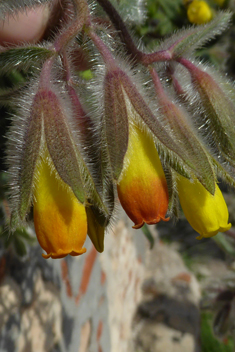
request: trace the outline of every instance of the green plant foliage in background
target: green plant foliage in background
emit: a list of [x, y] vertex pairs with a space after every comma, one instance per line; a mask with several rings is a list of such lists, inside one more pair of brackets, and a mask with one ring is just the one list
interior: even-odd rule
[[186, 9], [181, 0], [147, 0], [147, 18], [144, 24], [138, 27], [137, 31], [140, 36], [146, 36], [143, 41], [148, 42], [150, 38], [157, 39], [169, 34], [187, 24], [188, 24]]
[[204, 352], [233, 352], [235, 347], [232, 338], [228, 338], [223, 342], [220, 341], [214, 337], [212, 329], [212, 314], [207, 312], [203, 312], [201, 315], [201, 351]]

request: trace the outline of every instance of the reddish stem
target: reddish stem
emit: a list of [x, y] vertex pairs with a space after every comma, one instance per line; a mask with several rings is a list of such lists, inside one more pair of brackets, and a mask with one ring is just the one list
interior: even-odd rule
[[40, 88], [48, 88], [50, 85], [51, 72], [52, 68], [55, 58], [55, 56], [53, 56], [45, 61], [42, 68], [40, 77], [40, 81], [39, 84]]
[[74, 4], [74, 12], [75, 12], [73, 21], [67, 27], [57, 38], [54, 44], [54, 48], [58, 53], [65, 48], [71, 39], [72, 39], [78, 34], [89, 19], [89, 12], [87, 4], [85, 1], [75, 1]]
[[122, 42], [125, 46], [126, 51], [128, 55], [134, 62], [144, 64], [142, 65], [147, 66], [155, 62], [172, 60], [172, 52], [165, 50], [149, 54], [147, 54], [139, 50], [134, 43], [121, 17], [112, 4], [107, 0], [96, 0], [108, 15], [112, 23], [117, 31], [120, 38]]
[[99, 51], [105, 63], [109, 68], [110, 69], [116, 69], [117, 67], [115, 60], [107, 46], [104, 43], [96, 34], [94, 31], [90, 31], [88, 34], [91, 39]]

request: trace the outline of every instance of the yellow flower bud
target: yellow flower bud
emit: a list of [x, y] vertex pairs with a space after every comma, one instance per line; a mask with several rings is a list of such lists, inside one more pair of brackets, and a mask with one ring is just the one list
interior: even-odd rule
[[212, 11], [208, 4], [204, 1], [197, 0], [193, 0], [191, 4], [188, 6], [187, 13], [188, 18], [191, 23], [196, 24], [203, 24], [209, 22], [212, 18]]
[[118, 195], [122, 206], [130, 218], [135, 224], [134, 228], [138, 228], [143, 227], [144, 223], [151, 224], [157, 223], [161, 220], [169, 220], [165, 218], [168, 207], [168, 193], [167, 184], [164, 173], [153, 139], [145, 132], [140, 130], [137, 126], [130, 123], [128, 148], [124, 160], [124, 167], [117, 184]]
[[232, 226], [228, 222], [229, 213], [223, 196], [217, 184], [216, 185], [215, 194], [211, 195], [202, 185], [197, 179], [193, 182], [181, 176], [179, 176], [177, 184], [179, 197], [181, 206], [186, 217], [191, 226], [201, 235], [196, 238], [200, 239], [204, 237], [211, 237], [215, 235], [219, 232], [223, 232], [228, 230]]
[[49, 154], [48, 153], [40, 160], [36, 177], [34, 195], [34, 220], [36, 235], [41, 246], [47, 253], [47, 255], [42, 254], [44, 258], [62, 258], [69, 254], [73, 256], [77, 256], [87, 251], [83, 246], [86, 238], [87, 230], [87, 220], [85, 208], [77, 199], [69, 186], [62, 181], [55, 169], [50, 166]]

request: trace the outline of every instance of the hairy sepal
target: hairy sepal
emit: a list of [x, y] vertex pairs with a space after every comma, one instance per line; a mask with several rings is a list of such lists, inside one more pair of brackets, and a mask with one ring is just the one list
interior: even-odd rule
[[234, 128], [235, 122], [235, 99], [234, 88], [229, 82], [219, 78], [217, 73], [210, 70], [210, 75], [203, 66], [198, 67], [192, 64], [189, 64], [188, 68], [191, 74], [193, 86], [198, 91], [201, 105], [203, 106], [203, 114], [205, 115], [206, 123], [205, 123], [211, 132], [211, 138], [212, 138], [217, 150], [221, 152], [222, 156], [235, 167], [235, 147], [234, 143], [235, 139], [235, 132]]
[[169, 214], [175, 216], [177, 219], [179, 216], [179, 208], [177, 191], [176, 184], [176, 178], [174, 170], [166, 164], [162, 162], [162, 164], [164, 172], [166, 178], [168, 191], [169, 199], [168, 212]]
[[104, 239], [105, 229], [107, 225], [107, 220], [100, 211], [99, 209], [94, 206], [86, 207], [86, 211], [88, 224], [88, 235], [90, 238], [97, 251], [101, 253], [104, 249]]
[[[80, 148], [83, 150], [82, 172], [85, 183], [86, 192], [89, 199], [87, 200], [88, 206], [86, 207], [93, 209], [98, 209], [99, 217], [102, 215], [105, 220], [105, 223], [108, 223], [111, 217], [114, 207], [114, 199], [112, 178], [107, 179], [105, 175], [103, 161], [104, 157], [101, 148], [96, 126], [90, 116], [85, 112], [77, 92], [70, 84], [67, 88], [71, 103], [73, 115], [73, 123], [78, 132]], [[96, 220], [94, 220], [90, 226], [92, 232], [96, 227]], [[87, 159], [87, 165], [85, 162]], [[90, 213], [88, 210], [87, 214]]]
[[212, 158], [212, 162], [217, 175], [220, 178], [230, 186], [235, 187], [235, 171], [233, 167], [224, 161], [222, 164], [220, 159], [219, 161], [214, 158]]
[[32, 106], [30, 116], [27, 122], [25, 127], [24, 142], [21, 155], [19, 177], [19, 192], [20, 196], [19, 201], [19, 213], [21, 220], [24, 220], [29, 209], [32, 195], [33, 180], [40, 148], [42, 137], [42, 128], [43, 120], [42, 122], [41, 103], [41, 97], [36, 94]]
[[109, 159], [113, 172], [113, 176], [115, 180], [118, 180], [122, 170], [124, 157], [127, 149], [128, 141], [128, 119], [125, 101], [119, 74], [119, 70], [115, 71], [111, 71], [106, 74], [104, 81], [104, 121], [105, 137], [107, 145]]
[[9, 185], [9, 202], [11, 213], [10, 227], [13, 232], [18, 227], [23, 225], [31, 204], [31, 200], [33, 191], [33, 180], [41, 141], [42, 127], [42, 123], [41, 116], [39, 112], [40, 108], [39, 102], [35, 100], [37, 89], [38, 78], [35, 75], [34, 82], [28, 89], [22, 89], [22, 96], [17, 95], [12, 103], [14, 109], [17, 113], [12, 116], [11, 126], [7, 135], [8, 139], [6, 152], [7, 156], [6, 161], [8, 167]]
[[213, 169], [210, 163], [208, 154], [202, 143], [198, 138], [195, 131], [192, 128], [188, 121], [189, 121], [186, 111], [178, 106], [170, 99], [165, 91], [155, 70], [152, 68], [151, 73], [156, 93], [156, 98], [159, 105], [159, 111], [162, 115], [162, 121], [164, 121], [167, 128], [173, 139], [178, 141], [185, 153], [185, 157], [195, 166], [195, 175], [205, 188], [212, 194], [214, 194], [216, 181]]
[[81, 165], [77, 151], [75, 142], [73, 138], [71, 130], [66, 118], [66, 113], [57, 95], [52, 90], [46, 89], [41, 89], [39, 93], [41, 101], [41, 106], [44, 122], [44, 129], [46, 144], [54, 165], [59, 175], [64, 182], [70, 186], [78, 200], [83, 204], [85, 200], [84, 183], [81, 177], [81, 173], [80, 169]]

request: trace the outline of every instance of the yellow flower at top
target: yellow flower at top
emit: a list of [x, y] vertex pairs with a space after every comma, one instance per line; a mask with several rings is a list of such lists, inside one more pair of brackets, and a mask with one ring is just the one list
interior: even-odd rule
[[42, 254], [44, 258], [62, 258], [69, 254], [73, 256], [77, 256], [87, 251], [83, 247], [87, 233], [87, 219], [84, 205], [79, 202], [68, 185], [61, 179], [56, 170], [51, 168], [49, 154], [47, 151], [39, 162], [35, 183], [34, 196], [34, 222], [36, 234], [40, 245], [47, 253], [47, 255]]
[[207, 2], [198, 0], [193, 0], [189, 5], [187, 10], [187, 14], [188, 18], [191, 23], [200, 25], [208, 22], [212, 19], [212, 11]]
[[133, 228], [138, 228], [143, 227], [144, 223], [151, 224], [157, 223], [161, 220], [168, 221], [165, 217], [168, 207], [168, 193], [167, 184], [163, 169], [153, 140], [145, 131], [141, 131], [135, 124], [131, 123], [129, 125], [129, 137], [128, 148], [124, 160], [124, 167], [118, 182], [117, 189], [120, 202], [129, 217], [135, 224]]
[[182, 209], [188, 221], [193, 228], [201, 235], [196, 238], [200, 239], [204, 237], [211, 237], [215, 235], [219, 232], [223, 232], [229, 230], [231, 226], [228, 222], [229, 213], [223, 196], [217, 184], [216, 185], [215, 194], [211, 195], [197, 179], [193, 182], [179, 175], [177, 183], [179, 198]]

